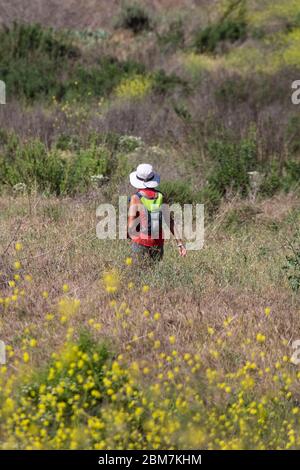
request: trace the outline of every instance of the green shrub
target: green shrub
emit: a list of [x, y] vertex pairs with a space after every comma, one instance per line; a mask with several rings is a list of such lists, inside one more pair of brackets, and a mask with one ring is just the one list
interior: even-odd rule
[[131, 61], [119, 61], [113, 57], [105, 56], [100, 58], [93, 66], [89, 66], [82, 62], [79, 51], [72, 43], [72, 35], [36, 25], [15, 25], [11, 28], [0, 30], [0, 78], [5, 81], [9, 94], [30, 101], [54, 96], [59, 100], [67, 99], [86, 100], [92, 97], [107, 96], [124, 78], [138, 74], [143, 74], [145, 70], [144, 66]]
[[52, 28], [45, 28], [38, 24], [19, 24], [15, 23], [9, 28], [3, 28], [0, 32], [0, 43], [2, 58], [9, 56], [12, 58], [28, 58], [29, 54], [32, 55], [38, 51], [41, 55], [45, 55], [55, 60], [63, 58], [73, 58], [78, 56], [79, 50], [73, 46], [67, 33], [54, 31]]
[[223, 41], [228, 41], [233, 43], [239, 40], [243, 40], [246, 38], [247, 28], [247, 23], [243, 20], [232, 20], [228, 19], [220, 23], [213, 24], [208, 26], [204, 29], [199, 31], [195, 34], [194, 43], [196, 50], [200, 53], [214, 53], [219, 43]]
[[283, 188], [285, 191], [289, 191], [294, 189], [299, 188], [300, 180], [300, 161], [291, 160], [287, 160], [284, 165], [284, 169]]
[[34, 186], [43, 191], [59, 194], [60, 190], [60, 186], [64, 176], [64, 163], [55, 151], [48, 152], [45, 146], [39, 140], [33, 140], [23, 145], [18, 140], [15, 136], [12, 136], [10, 142], [6, 145], [0, 158], [0, 186], [14, 186], [19, 183], [24, 183], [29, 191]]
[[[93, 365], [93, 378], [103, 394], [105, 389], [102, 381], [104, 373], [103, 369], [105, 365], [109, 366], [112, 361], [112, 355], [108, 350], [105, 344], [93, 341], [88, 332], [82, 331], [77, 344], [73, 343], [66, 345], [61, 357], [62, 366], [53, 377], [50, 371], [55, 367], [55, 361], [52, 359], [45, 367], [33, 371], [30, 382], [24, 384], [16, 391], [15, 400], [22, 402], [22, 396], [29, 399], [31, 409], [37, 407], [40, 402], [40, 386], [45, 383], [47, 389], [51, 390], [64, 379], [70, 385], [71, 383], [68, 377], [68, 368], [74, 347], [84, 353], [88, 359], [88, 364], [90, 364], [93, 357], [97, 356], [97, 361]], [[67, 400], [74, 395], [74, 388], [66, 387], [60, 398], [67, 403], [66, 421], [70, 426], [71, 420], [72, 403]], [[47, 415], [49, 420], [49, 424], [52, 434], [59, 428], [54, 410], [49, 408]], [[102, 404], [103, 398], [95, 400], [90, 410], [92, 414], [97, 412]], [[78, 405], [79, 406], [83, 403], [86, 398], [86, 394], [82, 392]], [[30, 414], [30, 408], [26, 410]], [[84, 373], [88, 372], [84, 368]]]
[[256, 168], [257, 164], [256, 146], [256, 142], [253, 136], [236, 143], [228, 140], [214, 140], [209, 142], [208, 149], [209, 154], [213, 162], [213, 168], [208, 178], [208, 186], [213, 190], [217, 192], [222, 196], [225, 195], [227, 190], [230, 189], [244, 196], [248, 194], [249, 186], [249, 177], [248, 172]]
[[256, 168], [257, 164], [256, 147], [256, 141], [253, 135], [236, 143], [227, 136], [222, 139], [211, 140], [208, 144], [208, 153], [211, 160], [211, 167], [207, 174], [207, 181], [204, 187], [194, 194], [194, 201], [205, 205], [205, 210], [207, 214], [211, 214], [218, 208], [222, 198], [225, 196], [228, 190], [246, 197], [249, 193], [249, 177], [248, 172]]
[[222, 196], [218, 189], [208, 184], [201, 189], [201, 190], [196, 193], [195, 198], [196, 202], [202, 204], [204, 204], [205, 208], [205, 213], [208, 214], [213, 214], [218, 207], [220, 203]]
[[260, 193], [264, 196], [270, 197], [272, 196], [278, 191], [282, 188], [282, 184], [281, 173], [279, 165], [280, 164], [276, 161], [272, 161], [265, 169], [265, 176], [262, 183], [260, 190]]
[[38, 25], [14, 25], [8, 29], [2, 29], [0, 32], [0, 73], [1, 79], [5, 81], [8, 91], [11, 95], [25, 98], [29, 100], [44, 96], [60, 95], [62, 84], [58, 78], [61, 72], [63, 66], [66, 67], [66, 62], [71, 61], [79, 56], [79, 51], [71, 43], [66, 34], [55, 32], [51, 29], [45, 29]]
[[89, 148], [80, 150], [80, 151], [69, 159], [66, 164], [64, 177], [61, 183], [60, 190], [61, 192], [70, 194], [85, 191], [91, 184], [91, 177], [98, 175], [107, 175], [109, 172], [109, 160], [110, 154], [106, 148], [94, 144]]
[[57, 138], [54, 145], [57, 150], [61, 150], [64, 151], [68, 150], [72, 151], [79, 150], [81, 145], [80, 139], [78, 135], [71, 135], [67, 133], [62, 132]]
[[67, 150], [61, 151], [56, 147], [50, 150], [47, 149], [44, 144], [37, 140], [33, 140], [23, 144], [19, 140], [15, 135], [12, 135], [0, 154], [0, 187], [13, 187], [19, 184], [25, 184], [29, 192], [33, 186], [40, 191], [58, 194], [65, 193], [70, 194], [79, 193], [88, 189], [92, 182], [91, 176], [102, 175], [110, 175], [114, 170], [116, 166], [112, 157], [111, 151], [104, 145], [99, 145], [95, 142], [91, 142], [88, 147], [73, 151]]
[[276, 192], [281, 191], [287, 192], [299, 189], [300, 175], [300, 162], [293, 160], [287, 160], [282, 166], [278, 161], [274, 160], [262, 169], [264, 170], [265, 176], [260, 189], [260, 193], [264, 196], [270, 197], [274, 195]]
[[132, 170], [132, 165], [126, 154], [118, 153], [117, 157], [113, 163], [113, 171], [111, 174], [111, 186], [113, 195], [112, 196], [113, 200], [119, 193], [119, 189], [121, 183], [122, 185], [128, 178], [128, 176]]
[[145, 69], [143, 65], [132, 61], [126, 61], [122, 62], [110, 56], [101, 58], [96, 66], [91, 67], [87, 67], [83, 65], [77, 65], [69, 80], [66, 85], [65, 95], [67, 99], [73, 99], [73, 98], [86, 100], [88, 97], [101, 96], [105, 96], [112, 92], [119, 83], [125, 78], [144, 73]]
[[178, 102], [178, 101], [174, 103], [173, 108], [178, 117], [187, 123], [190, 123], [192, 119], [192, 116], [188, 108], [185, 104], [186, 103]]
[[33, 64], [26, 59], [15, 59], [12, 66], [7, 67], [3, 66], [3, 62], [0, 66], [0, 74], [3, 78], [6, 84], [9, 95], [24, 98], [28, 100], [36, 99], [49, 96], [61, 96], [62, 94], [61, 86], [57, 80], [56, 73], [56, 67], [53, 67], [53, 61], [45, 56]]
[[194, 194], [190, 184], [186, 182], [180, 181], [165, 181], [160, 184], [159, 189], [163, 193], [170, 204], [177, 203], [181, 204], [181, 205], [190, 203], [189, 204], [194, 202]]
[[141, 6], [137, 4], [127, 5], [122, 9], [119, 20], [117, 23], [117, 26], [122, 28], [129, 29], [136, 34], [140, 33], [144, 31], [150, 30], [152, 26], [150, 17], [147, 11]]

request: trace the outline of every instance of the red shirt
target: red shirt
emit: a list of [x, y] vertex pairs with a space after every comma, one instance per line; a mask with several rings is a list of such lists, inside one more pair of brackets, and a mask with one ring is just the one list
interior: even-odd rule
[[[163, 233], [161, 229], [158, 239], [153, 239], [150, 235], [143, 233], [140, 231], [137, 236], [131, 236], [132, 241], [141, 245], [150, 247], [157, 246], [162, 246], [164, 243]], [[157, 190], [146, 188], [148, 189], [141, 189], [137, 191], [151, 200], [151, 198], [155, 199], [157, 194]], [[131, 207], [142, 204], [137, 195], [131, 196], [136, 198], [133, 203], [131, 201]], [[135, 213], [135, 218], [139, 217], [142, 218], [142, 214], [136, 210]], [[129, 213], [129, 217], [133, 215]]]

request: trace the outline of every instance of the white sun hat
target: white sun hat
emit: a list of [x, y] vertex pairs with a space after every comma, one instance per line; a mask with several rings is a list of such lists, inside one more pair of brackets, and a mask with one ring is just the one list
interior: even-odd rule
[[132, 186], [138, 189], [149, 188], [154, 188], [158, 186], [160, 182], [160, 176], [153, 171], [152, 165], [144, 163], [146, 164], [140, 164], [135, 171], [130, 174], [130, 182]]

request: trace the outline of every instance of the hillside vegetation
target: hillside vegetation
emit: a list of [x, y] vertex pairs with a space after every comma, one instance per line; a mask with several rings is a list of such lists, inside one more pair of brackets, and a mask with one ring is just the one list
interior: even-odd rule
[[[0, 367], [0, 449], [298, 449], [300, 445], [299, 367], [295, 361], [293, 342], [299, 339], [300, 239], [300, 107], [291, 103], [292, 82], [300, 78], [300, 8], [297, 0], [259, 2], [254, 0], [116, 2], [88, 1], [38, 2], [1, 1], [0, 20], [0, 79], [6, 83], [7, 105], [0, 105], [0, 339], [6, 343], [7, 364]], [[96, 235], [96, 207], [102, 202], [118, 203], [118, 195], [131, 195], [128, 176], [139, 162], [151, 162], [161, 175], [161, 189], [172, 203], [205, 203], [205, 248], [189, 253], [185, 260], [178, 257], [172, 242], [166, 242], [165, 259], [154, 268], [140, 270], [132, 260], [128, 241], [99, 240]]]

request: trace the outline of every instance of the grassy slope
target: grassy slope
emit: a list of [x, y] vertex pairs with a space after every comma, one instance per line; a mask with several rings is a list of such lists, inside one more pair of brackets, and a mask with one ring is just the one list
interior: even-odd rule
[[[291, 195], [276, 197], [254, 205], [238, 201], [223, 206], [214, 222], [206, 227], [206, 241], [203, 250], [189, 253], [186, 259], [180, 260], [170, 242], [166, 248], [165, 260], [156, 269], [140, 271], [134, 264], [127, 266], [124, 259], [131, 254], [127, 242], [99, 241], [95, 235], [95, 198], [71, 199], [6, 197], [0, 200], [1, 228], [1, 246], [5, 247], [1, 278], [1, 299], [10, 298], [9, 304], [1, 304], [1, 337], [8, 346], [8, 368], [0, 369], [3, 409], [0, 422], [0, 448], [121, 448], [215, 448], [219, 449], [270, 448], [298, 448], [300, 444], [298, 412], [299, 394], [297, 368], [288, 362], [293, 350], [290, 344], [298, 338], [300, 298], [292, 294], [282, 268], [288, 253], [287, 244], [300, 224], [299, 197]], [[122, 367], [125, 385], [121, 386], [122, 376], [105, 368], [106, 382], [91, 386], [110, 397], [90, 401], [84, 385], [91, 380], [90, 365], [82, 367], [82, 361], [69, 359], [70, 338], [77, 338], [84, 327], [100, 346], [104, 340], [118, 356], [117, 368]], [[66, 403], [66, 382], [75, 388], [68, 391], [69, 403], [73, 403], [76, 389], [79, 400], [66, 414], [60, 414], [57, 401]], [[49, 374], [32, 375], [34, 370], [49, 361], [53, 352], [56, 365]], [[109, 293], [104, 290], [103, 275], [111, 272], [113, 287], [118, 276], [117, 292]], [[32, 395], [39, 408], [28, 401], [28, 386], [40, 391]], [[23, 250], [17, 253], [13, 247], [16, 238], [23, 243]], [[140, 390], [134, 398], [125, 398], [133, 386]], [[10, 375], [22, 388], [10, 389]], [[139, 367], [140, 373], [127, 377], [132, 367]], [[80, 300], [79, 310], [74, 307], [71, 298]], [[54, 401], [45, 409], [43, 405], [51, 396]], [[95, 420], [100, 431], [95, 433], [91, 420]], [[19, 275], [13, 286], [6, 282]], [[70, 290], [65, 294], [62, 287], [67, 283]], [[76, 374], [71, 380], [70, 375], [75, 366]], [[50, 429], [44, 420], [54, 422]], [[152, 419], [151, 434], [147, 422]], [[31, 274], [32, 280], [26, 280], [26, 274]], [[84, 380], [82, 387], [77, 385], [79, 380]], [[13, 265], [17, 259], [22, 267]]]
[[[63, 284], [67, 282], [70, 286], [72, 294], [82, 300], [81, 314], [74, 324], [79, 328], [91, 315], [103, 324], [103, 334], [113, 336], [110, 314], [101, 291], [100, 281], [104, 270], [116, 268], [125, 276], [124, 282], [137, 281], [137, 285], [149, 284], [155, 293], [140, 303], [140, 289], [120, 294], [129, 303], [134, 305], [134, 316], [140, 317], [144, 308], [162, 312], [163, 320], [161, 334], [177, 334], [182, 348], [186, 348], [186, 336], [195, 339], [189, 346], [191, 350], [203, 348], [206, 343], [197, 344], [198, 338], [205, 339], [207, 325], [219, 329], [221, 335], [223, 320], [231, 315], [240, 320], [252, 339], [266, 306], [272, 309], [272, 321], [277, 325], [270, 339], [270, 347], [280, 339], [292, 340], [297, 333], [299, 301], [292, 294], [282, 267], [285, 261], [287, 241], [291, 239], [299, 221], [298, 199], [291, 195], [277, 197], [258, 204], [254, 208], [246, 202], [235, 202], [222, 208], [215, 222], [207, 226], [204, 250], [189, 253], [186, 259], [181, 260], [169, 241], [164, 262], [154, 270], [140, 272], [133, 266], [125, 269], [124, 260], [131, 253], [126, 241], [100, 242], [95, 236], [95, 202], [33, 198], [30, 204], [31, 215], [27, 200], [7, 198], [1, 200], [1, 245], [5, 248], [18, 228], [16, 237], [25, 245], [20, 257], [23, 266], [21, 272], [32, 274], [34, 282], [26, 290], [26, 299], [17, 310], [12, 309], [3, 324], [2, 338], [19, 349], [21, 332], [27, 324], [33, 324], [39, 335], [49, 337], [49, 331], [44, 329], [44, 317], [48, 310], [52, 311], [60, 298]], [[4, 258], [7, 272], [3, 272], [2, 285], [2, 295], [8, 295], [13, 290], [3, 283], [13, 276], [13, 249], [11, 246]], [[244, 334], [241, 324], [237, 323], [232, 347], [238, 355], [240, 336]], [[269, 352], [276, 357], [282, 353], [279, 346]], [[58, 324], [54, 335], [60, 341], [62, 333]], [[42, 296], [44, 290], [49, 291], [49, 301], [45, 302]], [[11, 338], [12, 328], [15, 334]]]

